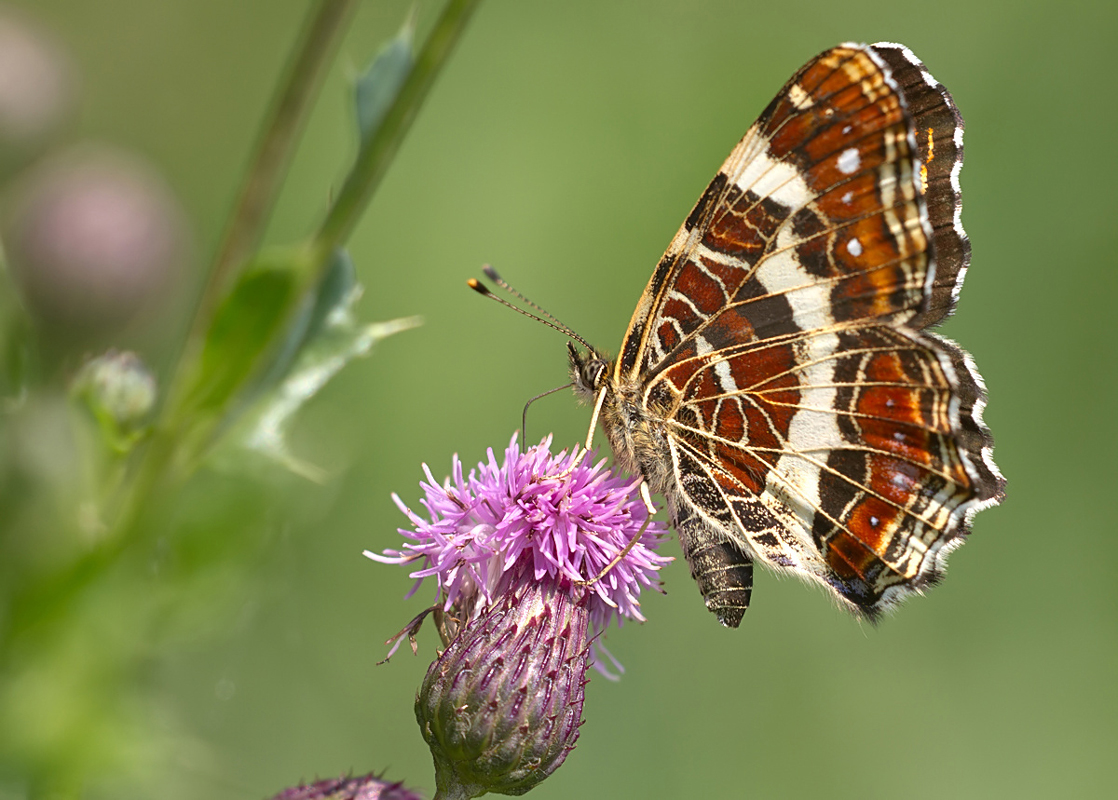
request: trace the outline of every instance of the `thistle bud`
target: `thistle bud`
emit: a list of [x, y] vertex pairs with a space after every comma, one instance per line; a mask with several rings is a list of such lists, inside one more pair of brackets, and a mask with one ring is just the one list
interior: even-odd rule
[[110, 421], [121, 430], [133, 428], [152, 411], [156, 398], [156, 388], [155, 379], [139, 357], [133, 352], [112, 350], [87, 362], [75, 377], [71, 391], [77, 396], [84, 398], [98, 418]]
[[15, 193], [14, 206], [4, 222], [4, 244], [13, 274], [31, 311], [51, 327], [99, 333], [122, 328], [142, 312], [151, 313], [167, 299], [167, 291], [179, 272], [187, 242], [185, 219], [176, 199], [153, 170], [132, 156], [101, 150], [83, 149], [56, 157], [32, 170]]
[[308, 785], [302, 785], [287, 789], [274, 796], [271, 800], [420, 800], [420, 796], [398, 783], [385, 781], [372, 774], [363, 776], [321, 780]]
[[561, 590], [553, 579], [536, 582], [526, 581], [470, 622], [429, 669], [416, 700], [416, 716], [433, 756], [439, 793], [448, 798], [473, 798], [489, 792], [519, 796], [536, 786], [561, 765], [578, 740], [589, 657], [588, 633], [589, 615], [585, 602], [572, 601], [569, 590]]

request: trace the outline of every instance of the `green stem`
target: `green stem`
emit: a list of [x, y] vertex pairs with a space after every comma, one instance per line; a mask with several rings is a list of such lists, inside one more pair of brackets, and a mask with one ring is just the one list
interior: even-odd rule
[[435, 79], [446, 61], [480, 0], [450, 0], [444, 8], [405, 82], [376, 132], [361, 148], [354, 166], [312, 242], [315, 261], [324, 269], [335, 249], [346, 242], [383, 177]]
[[276, 202], [296, 144], [359, 0], [317, 0], [305, 21], [260, 132], [257, 145], [224, 238], [213, 263], [182, 352], [169, 381], [166, 396], [151, 443], [143, 453], [134, 476], [113, 516], [120, 539], [128, 540], [149, 494], [158, 489], [181, 454], [178, 440], [191, 421], [186, 394], [191, 383], [218, 305], [231, 282], [234, 271], [242, 267], [258, 246], [265, 227]]

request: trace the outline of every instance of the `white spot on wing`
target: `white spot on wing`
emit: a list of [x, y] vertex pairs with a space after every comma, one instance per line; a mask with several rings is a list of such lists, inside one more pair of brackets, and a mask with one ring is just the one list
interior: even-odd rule
[[844, 174], [851, 174], [858, 170], [861, 164], [859, 151], [856, 147], [852, 147], [843, 151], [840, 155], [837, 164], [839, 170]]
[[[738, 392], [738, 388], [729, 364], [726, 360], [718, 360], [713, 363], [714, 371], [723, 392], [730, 394]], [[697, 355], [704, 356], [713, 353], [714, 349], [707, 339], [702, 336], [696, 336], [695, 341]]]
[[789, 89], [789, 98], [792, 104], [799, 110], [805, 110], [811, 108], [814, 104], [814, 102], [808, 93], [798, 84], [793, 84]]
[[729, 362], [725, 360], [719, 360], [714, 363], [714, 370], [723, 391], [729, 394], [735, 393], [739, 390], [732, 373]]
[[861, 255], [863, 251], [862, 246], [857, 238], [853, 238], [848, 241], [846, 247], [848, 251], [851, 255], [856, 257]]
[[[730, 363], [726, 361], [717, 361], [713, 363], [714, 373], [718, 378], [718, 382], [724, 393], [731, 394], [738, 392], [738, 382], [733, 379], [733, 373], [730, 369]], [[715, 351], [705, 336], [695, 336], [695, 351], [701, 355], [709, 355]]]

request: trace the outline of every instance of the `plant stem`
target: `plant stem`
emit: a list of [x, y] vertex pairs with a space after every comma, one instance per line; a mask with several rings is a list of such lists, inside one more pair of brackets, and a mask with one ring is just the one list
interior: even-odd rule
[[335, 250], [347, 240], [384, 175], [434, 81], [450, 54], [480, 0], [450, 0], [444, 8], [405, 82], [376, 132], [361, 148], [356, 162], [311, 244], [316, 262], [323, 268]]
[[320, 0], [304, 27], [294, 56], [290, 61], [263, 125], [249, 169], [220, 247], [215, 257], [196, 315], [193, 333], [203, 336], [214, 308], [231, 279], [231, 274], [251, 256], [258, 245], [276, 201], [297, 141], [332, 62], [334, 53], [348, 27], [358, 0]]
[[157, 490], [178, 455], [181, 434], [190, 424], [187, 394], [219, 303], [233, 281], [233, 275], [256, 250], [279, 193], [296, 144], [359, 0], [317, 0], [307, 17], [261, 129], [255, 151], [220, 248], [216, 254], [181, 353], [170, 378], [153, 437], [142, 456], [115, 520], [122, 538], [127, 538], [150, 492]]

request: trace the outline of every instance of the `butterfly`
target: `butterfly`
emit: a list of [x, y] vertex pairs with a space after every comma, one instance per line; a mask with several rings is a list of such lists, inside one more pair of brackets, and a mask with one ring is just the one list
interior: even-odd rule
[[618, 462], [667, 499], [670, 517], [707, 607], [728, 627], [738, 627], [751, 599], [754, 562], [820, 584], [846, 608], [868, 619], [940, 580], [948, 554], [963, 541], [977, 512], [1002, 500], [1006, 483], [992, 459], [992, 437], [981, 416], [987, 400], [983, 381], [966, 351], [930, 330], [954, 310], [971, 249], [959, 219], [963, 121], [949, 93], [904, 45], [841, 44], [812, 59], [792, 77], [732, 151], [661, 258], [634, 312], [616, 360], [568, 345], [575, 390], [593, 402]]

